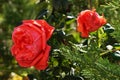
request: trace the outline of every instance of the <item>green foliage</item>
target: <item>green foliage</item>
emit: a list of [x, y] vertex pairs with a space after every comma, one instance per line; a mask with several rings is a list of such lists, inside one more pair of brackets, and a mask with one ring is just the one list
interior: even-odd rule
[[[0, 80], [7, 80], [12, 72], [16, 73], [21, 76], [23, 77], [27, 77], [33, 80], [34, 78], [38, 80], [120, 80], [120, 59], [118, 51], [120, 50], [120, 32], [119, 34], [120, 28], [120, 14], [119, 16], [120, 10], [120, 5], [119, 4], [120, 0], [0, 0]], [[20, 24], [21, 24], [22, 20], [26, 20], [24, 19], [44, 19], [51, 25], [55, 27], [55, 30], [51, 38], [48, 42], [48, 43], [52, 48], [50, 53], [49, 64], [48, 68], [46, 70], [42, 71], [38, 71], [31, 67], [32, 68], [21, 68], [17, 63], [10, 53], [10, 49], [12, 44], [11, 37], [12, 32], [14, 27]], [[84, 39], [80, 37], [80, 33], [76, 32], [76, 18], [80, 11], [87, 9], [91, 9], [92, 8], [96, 8], [96, 10], [101, 16], [103, 13], [105, 17], [110, 25], [111, 26], [106, 25], [102, 26], [98, 31], [93, 32], [90, 34], [90, 38], [86, 39]], [[110, 44], [113, 48], [109, 50], [105, 47]], [[116, 53], [118, 53], [117, 55], [116, 57]]]
[[78, 75], [82, 76], [87, 79], [90, 80], [119, 80], [120, 78], [119, 74], [120, 75], [119, 69], [120, 71], [119, 65], [114, 64], [109, 62], [109, 60], [107, 59], [102, 58], [99, 56], [100, 50], [101, 49], [95, 46], [95, 45], [87, 47], [88, 48], [86, 52], [86, 54], [84, 50], [82, 50], [82, 46], [79, 45], [81, 44], [72, 44], [72, 46], [71, 47], [67, 46], [65, 46], [61, 47], [61, 54], [65, 56], [66, 58], [67, 59], [74, 63], [75, 65], [74, 64], [75, 73], [76, 77]]
[[112, 24], [112, 25], [115, 29], [114, 33], [111, 35], [118, 40], [119, 42], [120, 40], [119, 32], [120, 30], [120, 26], [119, 28], [120, 24], [119, 25], [120, 21], [120, 17], [119, 12], [120, 14], [120, 10], [119, 6], [120, 8], [119, 2], [120, 4], [120, 0], [116, 0], [118, 1], [114, 0], [110, 1], [112, 2], [106, 3], [106, 5], [101, 5], [102, 11], [106, 12], [104, 14], [106, 17], [109, 23]]

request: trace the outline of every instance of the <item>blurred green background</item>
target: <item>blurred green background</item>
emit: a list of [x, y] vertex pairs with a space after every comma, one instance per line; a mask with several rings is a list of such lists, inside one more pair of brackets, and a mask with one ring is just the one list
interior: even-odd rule
[[[119, 16], [120, 10], [120, 0], [0, 0], [0, 80], [120, 80], [120, 52], [116, 57], [116, 51], [120, 51], [120, 14]], [[17, 63], [11, 54], [10, 49], [12, 45], [11, 35], [14, 28], [15, 27], [21, 24], [22, 20], [26, 20], [27, 19], [44, 19], [51, 25], [55, 27], [55, 30], [53, 35], [48, 44], [52, 46], [52, 49], [50, 53], [49, 68], [44, 71], [38, 71], [33, 68], [21, 68]], [[112, 25], [106, 29], [108, 30], [102, 28], [97, 31], [98, 32], [91, 33], [92, 38], [88, 39], [84, 39], [80, 37], [79, 33], [76, 32], [76, 18], [80, 11], [87, 9], [93, 9], [91, 8], [95, 8], [97, 12], [101, 15], [104, 14], [105, 18], [106, 18], [108, 23]], [[106, 48], [107, 45], [112, 45], [115, 50], [109, 52]]]

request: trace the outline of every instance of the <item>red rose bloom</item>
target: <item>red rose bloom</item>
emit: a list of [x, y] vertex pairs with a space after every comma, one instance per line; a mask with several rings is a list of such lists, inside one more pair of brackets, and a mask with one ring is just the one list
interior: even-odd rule
[[93, 32], [99, 29], [102, 25], [106, 24], [106, 20], [103, 16], [99, 16], [99, 14], [94, 10], [96, 9], [92, 10], [87, 10], [80, 12], [80, 13], [77, 18], [77, 31], [80, 32], [81, 32], [81, 37], [87, 38], [88, 37], [90, 32]]
[[23, 24], [22, 24], [14, 29], [13, 33], [12, 34], [12, 39], [14, 44], [11, 49], [12, 54], [15, 58], [20, 66], [25, 67], [29, 67], [34, 66], [36, 69], [41, 70], [45, 70], [48, 65], [47, 61], [48, 63], [49, 52], [51, 47], [48, 44], [47, 46], [47, 42], [51, 36], [53, 32], [54, 28], [48, 24], [45, 20], [25, 20], [24, 19]]

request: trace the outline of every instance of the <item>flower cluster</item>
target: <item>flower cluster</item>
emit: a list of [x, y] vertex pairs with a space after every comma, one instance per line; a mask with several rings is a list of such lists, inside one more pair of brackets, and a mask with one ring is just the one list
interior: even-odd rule
[[[45, 20], [24, 20], [23, 23], [15, 28], [12, 34], [12, 39], [14, 44], [13, 45], [11, 49], [12, 54], [15, 58], [19, 65], [23, 67], [29, 67], [34, 66], [35, 68], [39, 70], [43, 70], [47, 68], [48, 64], [49, 54], [51, 48], [47, 43], [47, 42], [50, 38], [51, 37], [54, 30], [54, 27], [50, 26]], [[100, 15], [94, 10], [87, 10], [80, 12], [80, 13], [77, 18], [77, 31], [81, 33], [81, 37], [87, 38], [88, 37], [90, 32], [93, 32], [100, 28], [100, 27], [106, 23], [106, 19], [102, 16], [98, 16]]]

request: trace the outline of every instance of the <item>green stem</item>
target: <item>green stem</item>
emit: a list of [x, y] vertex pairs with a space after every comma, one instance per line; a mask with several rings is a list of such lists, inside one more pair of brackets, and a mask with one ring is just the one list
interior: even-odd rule
[[108, 53], [113, 51], [111, 50], [107, 50], [109, 51], [106, 51], [100, 54], [100, 56], [102, 56], [108, 54], [110, 54]]
[[100, 56], [103, 56], [107, 54], [111, 54], [108, 52], [116, 52], [114, 51], [120, 50], [120, 49], [115, 49], [111, 50], [108, 50], [100, 54]]

